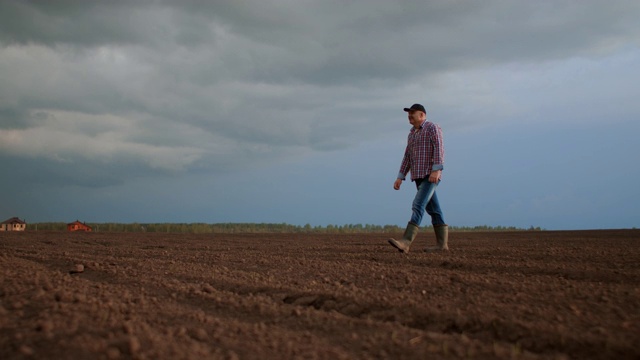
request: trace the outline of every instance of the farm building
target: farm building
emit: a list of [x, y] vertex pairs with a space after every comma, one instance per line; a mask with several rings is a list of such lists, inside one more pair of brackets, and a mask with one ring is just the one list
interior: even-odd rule
[[67, 230], [70, 231], [80, 231], [91, 232], [92, 228], [84, 223], [81, 222], [77, 220], [75, 221], [67, 224]]
[[0, 226], [0, 231], [24, 231], [26, 228], [26, 222], [22, 220], [21, 221], [18, 217], [14, 217], [9, 219], [8, 219], [1, 223]]

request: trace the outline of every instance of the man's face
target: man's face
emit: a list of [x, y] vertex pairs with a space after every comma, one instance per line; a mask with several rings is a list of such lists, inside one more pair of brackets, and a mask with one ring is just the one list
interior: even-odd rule
[[408, 119], [411, 124], [412, 125], [417, 128], [419, 127], [426, 118], [426, 114], [424, 112], [417, 110], [413, 110], [408, 112]]

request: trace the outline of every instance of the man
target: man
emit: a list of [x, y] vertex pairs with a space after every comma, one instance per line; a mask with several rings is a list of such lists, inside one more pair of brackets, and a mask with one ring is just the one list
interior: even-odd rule
[[408, 253], [411, 245], [417, 235], [425, 210], [431, 217], [432, 224], [435, 232], [437, 245], [426, 249], [427, 252], [438, 251], [448, 251], [448, 227], [445, 223], [435, 190], [441, 179], [444, 161], [444, 149], [442, 131], [439, 125], [426, 120], [426, 109], [420, 104], [414, 104], [409, 108], [403, 108], [408, 114], [409, 123], [413, 126], [409, 133], [406, 148], [398, 176], [393, 186], [398, 191], [409, 170], [411, 174], [411, 180], [416, 183], [417, 191], [412, 206], [412, 215], [402, 238], [398, 240], [392, 238], [387, 241], [402, 253]]

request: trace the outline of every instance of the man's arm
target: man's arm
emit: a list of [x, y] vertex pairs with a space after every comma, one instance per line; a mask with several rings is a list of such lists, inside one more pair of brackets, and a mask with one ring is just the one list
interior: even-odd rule
[[409, 156], [409, 145], [407, 145], [403, 158], [399, 172], [393, 186], [395, 190], [399, 190], [403, 180], [405, 180], [406, 176], [410, 169]]
[[434, 130], [433, 135], [431, 140], [433, 148], [432, 151], [433, 161], [433, 165], [429, 177], [428, 181], [432, 183], [436, 183], [440, 181], [442, 175], [442, 171], [444, 167], [444, 145], [443, 140], [442, 131], [439, 125], [434, 124]]

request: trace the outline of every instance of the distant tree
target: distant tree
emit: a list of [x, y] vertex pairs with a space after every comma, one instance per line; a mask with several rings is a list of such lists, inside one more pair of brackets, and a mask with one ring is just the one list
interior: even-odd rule
[[[303, 226], [294, 225], [283, 223], [216, 223], [212, 224], [202, 223], [150, 223], [146, 224], [132, 223], [127, 224], [117, 223], [94, 223], [89, 225], [93, 227], [94, 231], [109, 232], [153, 232], [206, 234], [211, 233], [330, 233], [399, 233], [403, 229], [397, 225], [351, 224], [338, 225], [332, 224], [323, 227], [318, 225], [314, 226], [308, 223]], [[450, 226], [450, 231], [520, 231], [525, 229], [515, 227], [478, 225], [471, 227], [462, 227]], [[27, 231], [66, 231], [66, 223], [33, 223]], [[525, 230], [532, 231], [543, 231], [540, 227], [532, 226]], [[426, 230], [433, 227], [429, 225], [422, 227]]]

